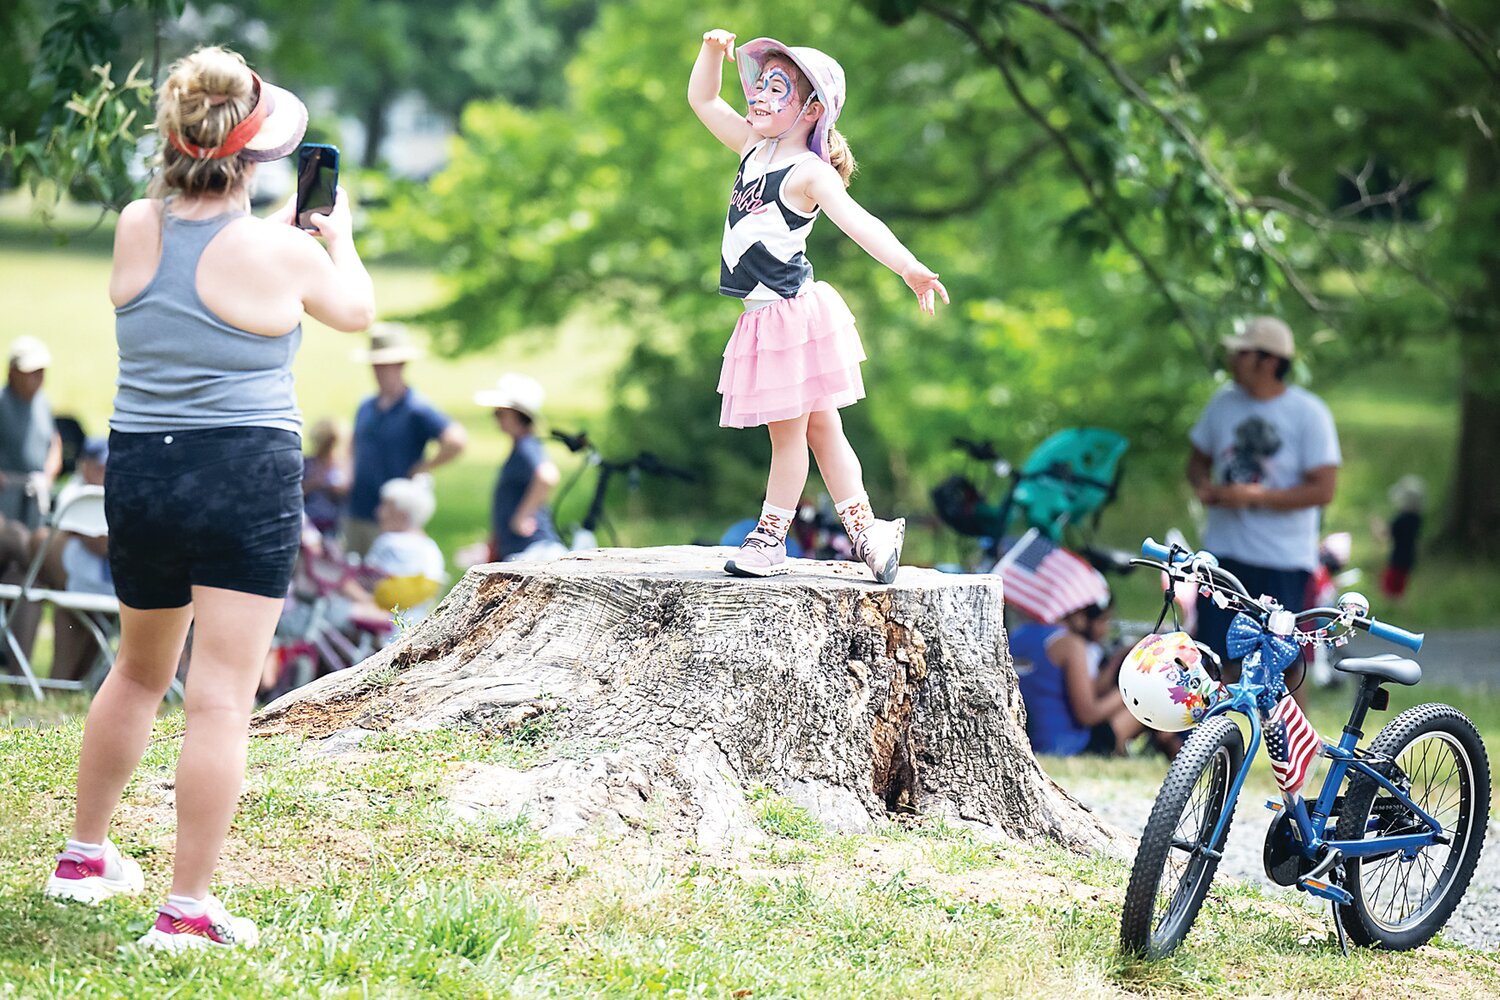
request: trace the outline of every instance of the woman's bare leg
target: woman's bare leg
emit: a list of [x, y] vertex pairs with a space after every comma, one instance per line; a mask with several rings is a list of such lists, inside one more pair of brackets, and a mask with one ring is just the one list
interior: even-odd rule
[[187, 724], [177, 771], [176, 796], [178, 823], [176, 856], [171, 893], [200, 899], [206, 896], [237, 806], [243, 781], [248, 740], [248, 724], [264, 662], [284, 600], [213, 588], [194, 587], [195, 624], [193, 650], [185, 697]]
[[73, 839], [87, 843], [102, 843], [107, 835], [109, 823], [125, 787], [143, 755], [158, 708], [173, 679], [193, 614], [192, 605], [177, 609], [139, 610], [121, 605], [121, 644], [114, 664], [89, 709], [80, 758]]

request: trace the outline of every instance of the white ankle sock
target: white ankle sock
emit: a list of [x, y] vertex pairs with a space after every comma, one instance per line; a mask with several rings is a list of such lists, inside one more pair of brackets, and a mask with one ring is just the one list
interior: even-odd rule
[[858, 535], [875, 520], [867, 492], [862, 492], [842, 502], [836, 504], [836, 511], [851, 539], [857, 539]]
[[764, 501], [760, 519], [755, 530], [773, 537], [779, 542], [783, 542], [796, 515], [796, 511], [778, 507]]
[[208, 897], [197, 899], [181, 895], [169, 894], [167, 898], [168, 903], [178, 909], [184, 916], [191, 917], [201, 916], [206, 912]]
[[85, 857], [93, 858], [105, 853], [104, 844], [90, 843], [69, 839], [66, 844], [66, 850], [71, 851]]

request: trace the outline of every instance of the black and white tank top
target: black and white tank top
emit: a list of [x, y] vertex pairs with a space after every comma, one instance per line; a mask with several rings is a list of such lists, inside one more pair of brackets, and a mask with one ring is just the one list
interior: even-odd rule
[[787, 178], [804, 160], [817, 157], [810, 151], [769, 166], [755, 161], [765, 142], [756, 144], [742, 159], [732, 189], [721, 251], [720, 293], [746, 300], [747, 306], [796, 297], [813, 278], [813, 269], [805, 254], [806, 241], [819, 212], [805, 214], [787, 204], [782, 194]]

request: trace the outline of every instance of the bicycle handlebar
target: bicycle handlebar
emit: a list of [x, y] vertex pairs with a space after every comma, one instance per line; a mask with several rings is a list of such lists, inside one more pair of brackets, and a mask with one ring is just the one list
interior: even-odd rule
[[989, 462], [998, 460], [1002, 457], [991, 440], [975, 441], [961, 437], [952, 437], [952, 444], [958, 450], [962, 451], [977, 461]]
[[576, 453], [589, 447], [591, 443], [586, 430], [579, 432], [575, 435], [570, 435], [560, 430], [554, 430], [550, 433], [551, 438], [564, 444], [571, 452]]
[[1425, 633], [1414, 633], [1371, 618], [1364, 620], [1356, 619], [1356, 623], [1364, 625], [1369, 633], [1394, 644], [1401, 645], [1415, 652], [1421, 650], [1425, 637]]
[[[1206, 567], [1215, 579], [1234, 583], [1239, 597], [1248, 601], [1252, 606], [1259, 608], [1258, 604], [1246, 594], [1244, 586], [1229, 572], [1219, 568], [1217, 559], [1207, 551], [1188, 553], [1183, 548], [1165, 546], [1148, 537], [1143, 542], [1141, 548], [1142, 554], [1170, 569], [1196, 564]], [[1370, 617], [1354, 615], [1352, 623], [1380, 639], [1405, 647], [1415, 652], [1420, 650], [1426, 633], [1414, 633]], [[1338, 609], [1314, 609], [1299, 613], [1299, 618], [1316, 616], [1312, 613], [1319, 610], [1334, 612], [1330, 617], [1343, 613]]]

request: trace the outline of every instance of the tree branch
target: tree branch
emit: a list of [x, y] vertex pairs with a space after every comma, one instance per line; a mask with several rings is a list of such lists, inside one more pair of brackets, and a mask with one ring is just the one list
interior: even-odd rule
[[952, 11], [924, 3], [925, 8], [967, 37], [1000, 73], [1008, 91], [1026, 116], [1044, 131], [1082, 185], [1091, 205], [1108, 223], [1111, 230], [1191, 335], [1207, 360], [1209, 353], [1205, 348], [1206, 340], [1187, 311], [1150, 258], [1132, 238], [1124, 224], [1099, 191], [1097, 179], [1082, 163], [1067, 136], [1049, 122], [1045, 114], [1027, 98], [1011, 70], [1005, 55], [985, 39], [976, 24]]
[[[1107, 70], [1110, 76], [1130, 98], [1156, 116], [1186, 144], [1194, 160], [1226, 199], [1242, 214], [1248, 206], [1247, 201], [1222, 174], [1198, 137], [1179, 117], [1153, 99], [1148, 92], [1080, 26], [1061, 11], [1034, 0], [1014, 0], [1017, 4], [1052, 23], [1079, 42], [1090, 55]], [[1326, 315], [1331, 309], [1311, 288], [1283, 254], [1267, 241], [1257, 227], [1246, 224], [1245, 231], [1250, 233], [1258, 250], [1275, 264], [1289, 284], [1309, 308], [1320, 315]]]

